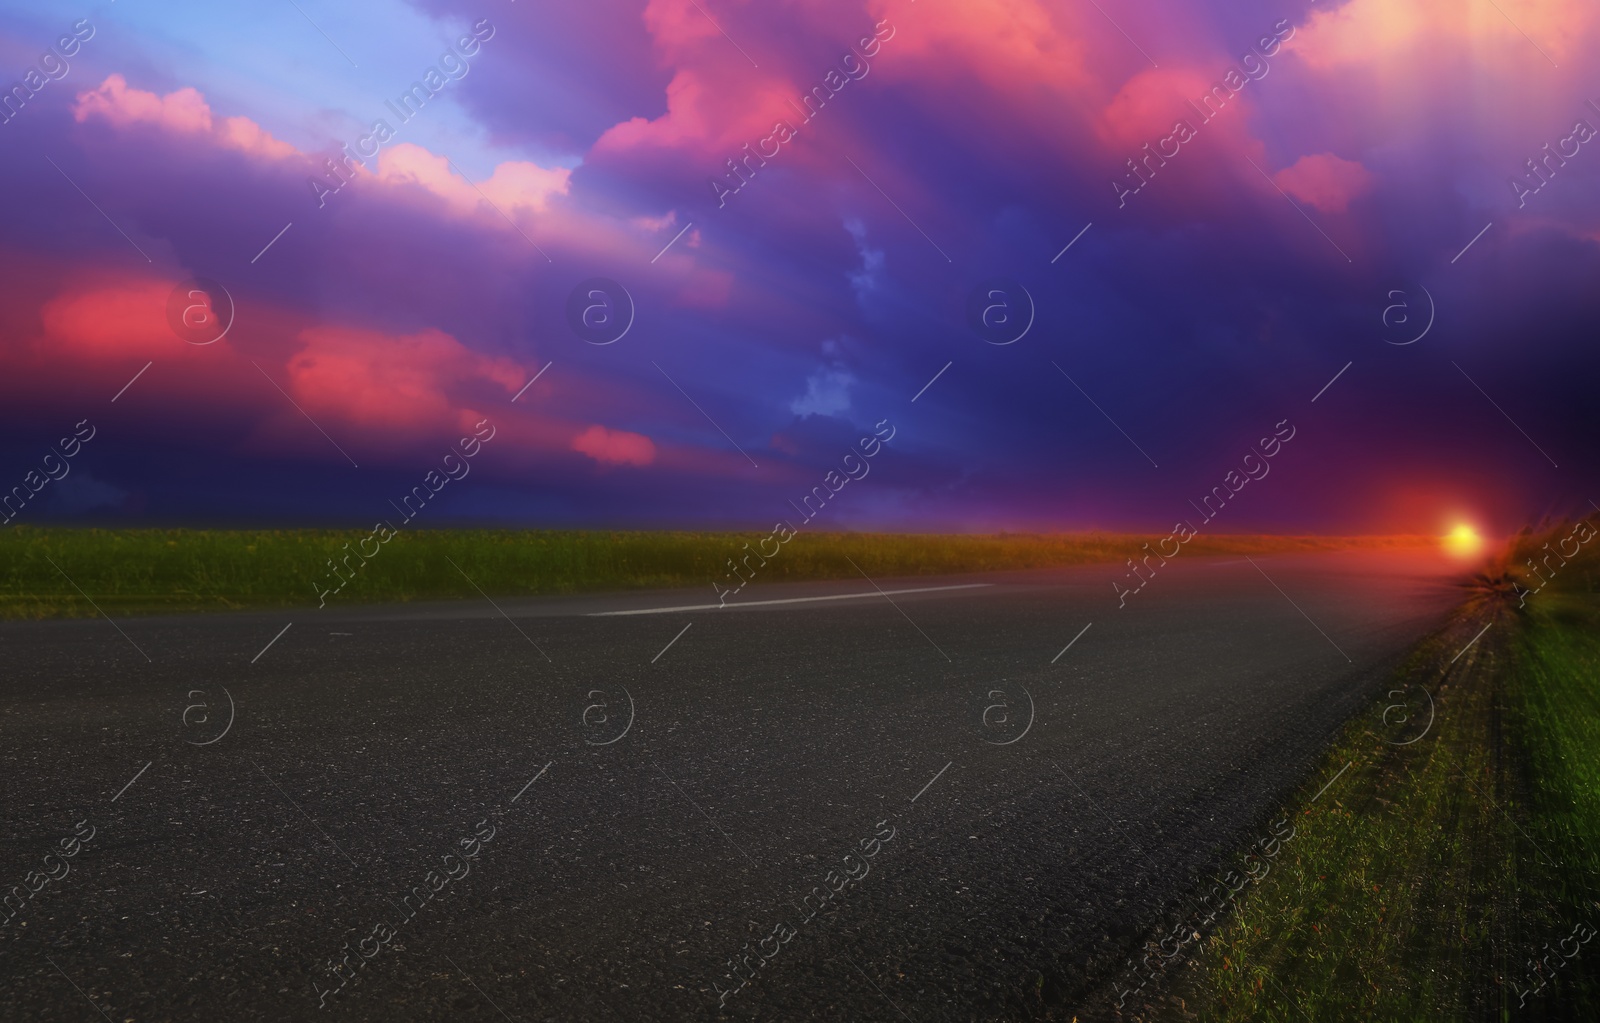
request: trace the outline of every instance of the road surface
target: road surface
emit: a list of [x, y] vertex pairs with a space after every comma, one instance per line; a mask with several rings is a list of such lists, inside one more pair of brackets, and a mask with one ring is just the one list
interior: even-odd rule
[[1175, 558], [1123, 609], [1112, 591], [1113, 566], [955, 578], [881, 579], [751, 587], [739, 597], [765, 603], [719, 609], [705, 590], [398, 607], [6, 624], [0, 724], [0, 866], [12, 893], [0, 932], [3, 1018], [34, 1021], [151, 1020], [910, 1020], [1070, 1019], [1161, 915], [1260, 829], [1344, 719], [1372, 706], [1397, 658], [1457, 603], [1456, 568], [1429, 553]]

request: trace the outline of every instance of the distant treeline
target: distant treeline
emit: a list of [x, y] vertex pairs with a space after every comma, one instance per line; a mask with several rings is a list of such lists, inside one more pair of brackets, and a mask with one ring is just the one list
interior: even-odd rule
[[[380, 548], [365, 530], [76, 529], [19, 526], [0, 530], [0, 617], [27, 618], [94, 615], [78, 588], [107, 610], [145, 613], [316, 604], [331, 572], [344, 568], [351, 580], [336, 598], [339, 605], [478, 597], [463, 573], [490, 595], [508, 596], [682, 586], [703, 587], [708, 600], [715, 599], [711, 582], [725, 578], [730, 560], [745, 555], [766, 533], [512, 530], [402, 530]], [[1121, 563], [1149, 537], [1099, 532], [1045, 535], [806, 533], [763, 566], [759, 583], [860, 577], [851, 561], [874, 578], [1040, 568], [1095, 562]], [[1423, 546], [1438, 543], [1430, 537], [1304, 537], [1206, 535], [1188, 544], [1194, 554], [1234, 554]]]

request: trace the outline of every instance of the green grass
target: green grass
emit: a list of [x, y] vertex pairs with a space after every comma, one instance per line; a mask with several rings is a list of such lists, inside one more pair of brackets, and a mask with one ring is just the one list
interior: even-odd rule
[[[109, 613], [169, 612], [317, 604], [317, 585], [328, 586], [329, 559], [348, 556], [368, 531], [298, 530], [116, 530], [14, 527], [0, 530], [0, 619], [94, 615], [95, 610], [76, 587]], [[503, 596], [680, 586], [700, 587], [713, 600], [712, 581], [727, 585], [728, 559], [745, 556], [767, 533], [470, 530], [404, 530], [355, 571], [353, 580], [327, 602], [333, 605], [478, 597], [472, 585], [449, 563], [453, 560], [484, 592]], [[1125, 560], [1154, 538], [1112, 534], [1008, 535], [826, 534], [802, 532], [756, 572], [755, 583], [860, 577], [850, 560], [871, 576], [918, 575], [1033, 568]], [[1186, 554], [1262, 553], [1432, 543], [1426, 538], [1249, 537], [1200, 536], [1186, 544]]]
[[[1596, 552], [1589, 549], [1521, 609], [1508, 583], [1528, 584], [1515, 565], [1550, 534], [1518, 539], [1509, 557], [1479, 578], [1479, 586], [1448, 627], [1418, 646], [1398, 680], [1423, 685], [1435, 694], [1436, 721], [1424, 738], [1403, 747], [1381, 741], [1383, 701], [1348, 726], [1288, 805], [1298, 830], [1263, 883], [1243, 891], [1237, 911], [1165, 973], [1163, 986], [1145, 988], [1146, 1005], [1130, 1017], [1231, 1021], [1600, 1019], [1600, 941], [1585, 945], [1525, 1007], [1517, 991], [1538, 985], [1529, 961], [1548, 954], [1581, 923], [1600, 926], [1600, 604], [1594, 587]], [[1353, 766], [1318, 800], [1314, 794], [1346, 763]], [[1470, 638], [1490, 622], [1489, 631], [1451, 663]]]

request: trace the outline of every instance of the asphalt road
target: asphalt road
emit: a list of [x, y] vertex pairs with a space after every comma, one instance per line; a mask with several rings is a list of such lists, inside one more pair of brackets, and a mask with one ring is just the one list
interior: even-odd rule
[[0, 1018], [32, 1021], [155, 1020], [909, 1020], [1071, 1019], [1166, 910], [1262, 827], [1341, 722], [1377, 700], [1386, 670], [1458, 600], [1452, 566], [1428, 554], [1175, 559], [1121, 609], [1108, 565], [1012, 575], [751, 587], [741, 597], [785, 603], [659, 611], [714, 602], [710, 590], [403, 607], [1, 625], [0, 866], [12, 894], [0, 928]]

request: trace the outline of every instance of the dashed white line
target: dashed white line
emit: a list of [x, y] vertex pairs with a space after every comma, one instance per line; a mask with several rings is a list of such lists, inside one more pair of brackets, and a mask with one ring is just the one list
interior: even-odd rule
[[975, 583], [929, 587], [909, 588], [887, 591], [880, 590], [822, 596], [742, 601], [730, 604], [706, 604], [588, 613], [589, 617], [610, 616], [623, 616], [777, 605], [849, 599], [862, 599], [885, 595], [894, 595], [991, 587], [993, 583]]

